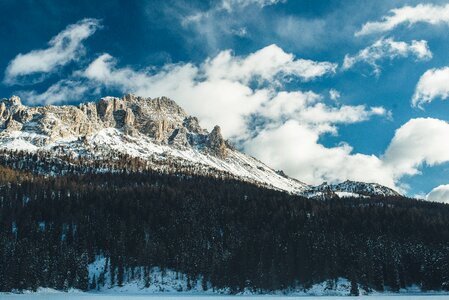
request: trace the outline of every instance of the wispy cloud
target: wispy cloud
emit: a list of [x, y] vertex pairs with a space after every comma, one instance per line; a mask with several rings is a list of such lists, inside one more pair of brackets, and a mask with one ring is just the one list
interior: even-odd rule
[[276, 3], [286, 2], [286, 0], [222, 0], [221, 4], [218, 8], [223, 9], [229, 12], [233, 11], [237, 8], [239, 9], [244, 8], [251, 5], [256, 5], [260, 7], [263, 7], [278, 4]]
[[57, 68], [65, 65], [72, 61], [76, 60], [84, 53], [84, 49], [82, 42], [93, 34], [100, 26], [100, 21], [96, 19], [84, 19], [74, 24], [70, 25], [64, 30], [52, 38], [49, 42], [49, 47], [45, 49], [34, 50], [25, 54], [18, 54], [9, 64], [5, 72], [4, 83], [10, 85], [20, 83], [20, 79], [28, 75], [40, 74], [53, 72]]
[[417, 23], [426, 23], [435, 25], [438, 24], [449, 24], [449, 4], [444, 5], [424, 4], [420, 4], [416, 6], [406, 6], [390, 10], [390, 14], [382, 17], [380, 21], [370, 22], [365, 23], [360, 30], [355, 33], [356, 36], [387, 32], [392, 30], [398, 26], [403, 24], [411, 26]]
[[342, 66], [343, 70], [349, 69], [360, 63], [365, 63], [371, 66], [375, 75], [379, 75], [381, 72], [380, 62], [386, 60], [392, 60], [399, 57], [407, 57], [411, 55], [415, 57], [416, 60], [428, 60], [432, 58], [432, 53], [428, 46], [427, 41], [423, 40], [418, 41], [414, 40], [410, 43], [400, 41], [396, 41], [391, 38], [386, 38], [388, 39], [381, 38], [371, 45], [361, 50], [355, 56], [345, 55], [344, 61]]
[[176, 3], [177, 8], [167, 8], [166, 15], [174, 16], [178, 19], [185, 35], [189, 35], [189, 42], [196, 44], [200, 44], [208, 50], [207, 53], [212, 53], [216, 54], [218, 50], [224, 49], [223, 45], [228, 46], [235, 39], [250, 39], [252, 33], [251, 29], [257, 24], [261, 23], [264, 8], [270, 6], [286, 2], [286, 0], [221, 0], [211, 4], [207, 9], [188, 6]]
[[65, 79], [61, 80], [50, 86], [47, 90], [42, 93], [39, 93], [35, 91], [23, 91], [19, 92], [20, 97], [26, 100], [27, 104], [39, 105], [46, 104], [58, 104], [78, 101], [84, 97], [93, 87], [89, 83], [79, 79], [79, 78], [73, 79]]

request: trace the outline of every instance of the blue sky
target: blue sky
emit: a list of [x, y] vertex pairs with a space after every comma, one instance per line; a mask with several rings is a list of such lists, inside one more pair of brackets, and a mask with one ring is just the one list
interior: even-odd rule
[[449, 102], [445, 101], [449, 94], [449, 6], [443, 1], [328, 1], [228, 0], [206, 1], [24, 1], [1, 0], [0, 9], [5, 17], [0, 20], [0, 68], [4, 74], [0, 89], [3, 98], [17, 93], [27, 105], [78, 103], [108, 95], [119, 96], [129, 92], [149, 97], [166, 95], [174, 99], [190, 113], [199, 117], [203, 126], [211, 129], [214, 124], [220, 124], [225, 135], [244, 151], [303, 181], [316, 184], [325, 181], [355, 180], [380, 182], [412, 196], [429, 194], [429, 200], [445, 201], [449, 190]]

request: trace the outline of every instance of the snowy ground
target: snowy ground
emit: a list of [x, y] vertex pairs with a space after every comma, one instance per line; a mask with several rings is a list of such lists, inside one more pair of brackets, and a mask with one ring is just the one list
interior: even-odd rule
[[[251, 300], [257, 299], [264, 300], [287, 299], [312, 300], [310, 299], [328, 300], [351, 299], [371, 299], [388, 300], [397, 299], [404, 300], [445, 299], [449, 300], [449, 292], [428, 292], [424, 293], [416, 286], [411, 286], [406, 289], [401, 289], [399, 294], [388, 291], [382, 294], [371, 292], [367, 297], [365, 290], [359, 289], [361, 297], [348, 297], [351, 289], [351, 283], [346, 279], [340, 278], [334, 281], [328, 281], [315, 284], [306, 290], [299, 288], [271, 292], [271, 295], [264, 295], [265, 291], [257, 291], [245, 290], [238, 295], [229, 295], [229, 289], [213, 290], [210, 283], [202, 284], [202, 277], [188, 280], [187, 275], [167, 269], [163, 270], [156, 267], [147, 270], [146, 274], [142, 267], [124, 270], [123, 286], [111, 286], [111, 269], [109, 260], [102, 256], [97, 256], [96, 260], [89, 265], [89, 282], [96, 282], [96, 291], [88, 292], [72, 289], [67, 292], [63, 292], [48, 288], [40, 288], [35, 292], [25, 292], [21, 294], [7, 293], [0, 293], [0, 300], [55, 300], [59, 299], [76, 300], [140, 300], [144, 299], [157, 300], [167, 300], [171, 299], [182, 300]], [[99, 278], [103, 278], [101, 285]], [[113, 274], [118, 274], [117, 270]]]
[[126, 295], [122, 294], [101, 294], [79, 293], [41, 293], [37, 294], [0, 294], [0, 299], [5, 300], [55, 300], [59, 299], [70, 300], [140, 300], [144, 299], [157, 300], [168, 300], [172, 299], [181, 300], [193, 300], [197, 299], [204, 300], [254, 300], [258, 299], [263, 300], [297, 299], [302, 300], [330, 300], [353, 299], [363, 299], [392, 300], [399, 299], [407, 300], [442, 299], [449, 300], [449, 296], [437, 295], [424, 295], [420, 296], [402, 295], [395, 295], [379, 296], [375, 295], [371, 296], [361, 296], [356, 298], [347, 296], [327, 297], [309, 297], [311, 296], [301, 297], [273, 296], [212, 296], [190, 295], [136, 295], [130, 294]]

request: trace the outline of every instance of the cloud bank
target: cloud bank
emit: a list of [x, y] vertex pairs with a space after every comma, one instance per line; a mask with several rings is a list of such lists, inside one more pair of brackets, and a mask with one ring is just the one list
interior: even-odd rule
[[198, 65], [188, 63], [166, 65], [156, 73], [151, 73], [144, 70], [137, 70], [127, 67], [119, 68], [115, 59], [108, 54], [103, 54], [91, 63], [81, 75], [88, 79], [106, 87], [117, 88], [144, 96], [154, 96], [165, 95], [174, 99], [192, 114], [198, 116], [206, 127], [210, 128], [217, 123], [223, 127], [223, 132], [228, 138], [249, 135], [246, 124], [248, 119], [251, 115], [258, 114], [262, 107], [278, 94], [277, 89], [290, 80], [296, 80], [309, 81], [321, 76], [332, 75], [338, 65], [328, 62], [318, 62], [296, 58], [275, 45], [270, 45], [244, 57], [236, 56], [227, 50], [222, 52]]
[[396, 189], [404, 193], [407, 187], [400, 184], [401, 177], [419, 174], [423, 165], [433, 166], [449, 162], [449, 124], [441, 120], [430, 118], [419, 118], [410, 120], [396, 130], [395, 134], [384, 154], [380, 156], [353, 153], [352, 147], [345, 143], [332, 147], [325, 147], [319, 143], [320, 133], [304, 123], [296, 120], [290, 120], [278, 127], [266, 128], [253, 139], [246, 142], [245, 149], [250, 153], [271, 165], [285, 170], [295, 177], [310, 183], [318, 184], [323, 181], [336, 182], [346, 179], [376, 182]]

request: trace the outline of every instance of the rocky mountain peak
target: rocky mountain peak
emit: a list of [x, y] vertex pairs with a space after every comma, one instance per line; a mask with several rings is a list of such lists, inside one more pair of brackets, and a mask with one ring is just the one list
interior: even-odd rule
[[20, 97], [13, 95], [12, 97], [8, 99], [8, 100], [11, 105], [15, 105], [18, 106], [22, 105], [22, 103]]
[[221, 133], [221, 129], [217, 124], [217, 127], [216, 125], [208, 136], [208, 145], [210, 152], [217, 156], [221, 158], [225, 158], [227, 154], [227, 146], [225, 141]]
[[[139, 97], [131, 94], [127, 94], [121, 98], [115, 97], [104, 97], [95, 102], [86, 102], [76, 106], [71, 105], [57, 106], [40, 106], [30, 107], [22, 105], [19, 97], [14, 96], [1, 102], [0, 109], [0, 127], [9, 132], [21, 132], [26, 141], [36, 146], [47, 145], [62, 139], [76, 139], [90, 136], [108, 128], [118, 129], [127, 135], [136, 137], [140, 135], [150, 138], [157, 144], [168, 145], [181, 149], [190, 148], [204, 149], [209, 153], [222, 158], [226, 156], [226, 144], [221, 134], [219, 127], [215, 128], [210, 134], [200, 126], [197, 118], [190, 116], [174, 101], [166, 97], [150, 98]], [[0, 137], [7, 134], [0, 132]]]

